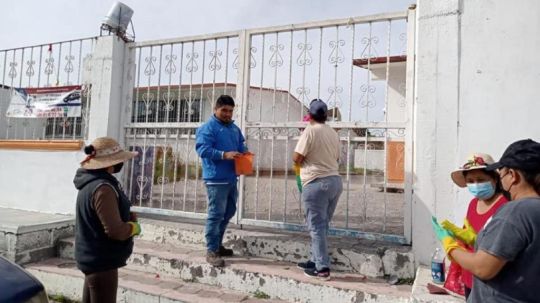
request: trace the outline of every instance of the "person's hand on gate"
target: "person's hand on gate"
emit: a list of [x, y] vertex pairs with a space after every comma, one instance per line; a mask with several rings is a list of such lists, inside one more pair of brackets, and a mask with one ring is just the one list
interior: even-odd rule
[[450, 257], [450, 253], [453, 249], [460, 248], [459, 244], [458, 243], [450, 232], [440, 226], [436, 218], [437, 217], [432, 217], [432, 223], [433, 229], [438, 239], [442, 244], [445, 251], [448, 256]]
[[477, 235], [474, 229], [466, 218], [464, 221], [464, 228], [460, 228], [451, 222], [447, 220], [441, 221], [441, 226], [445, 229], [450, 232], [459, 240], [472, 247], [475, 243]]
[[241, 155], [242, 154], [236, 151], [231, 151], [229, 152], [224, 152], [223, 157], [223, 159], [228, 160], [234, 160], [234, 158]]

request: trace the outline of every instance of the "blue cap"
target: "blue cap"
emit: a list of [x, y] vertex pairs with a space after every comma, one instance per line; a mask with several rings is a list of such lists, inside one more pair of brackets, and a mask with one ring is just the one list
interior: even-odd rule
[[319, 99], [315, 99], [311, 101], [309, 109], [309, 113], [314, 116], [320, 116], [318, 117], [325, 116], [326, 116], [328, 111], [328, 108], [325, 102]]

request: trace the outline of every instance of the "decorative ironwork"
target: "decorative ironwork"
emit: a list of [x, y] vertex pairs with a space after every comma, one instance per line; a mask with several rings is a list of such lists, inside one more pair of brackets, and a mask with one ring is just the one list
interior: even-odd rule
[[399, 128], [401, 129], [387, 129], [387, 131], [390, 136], [397, 137], [405, 137], [406, 133], [404, 128]]
[[[149, 178], [146, 176], [138, 175], [136, 179], [137, 180], [137, 184], [140, 190], [136, 195], [136, 199], [139, 200], [145, 200], [149, 198], [149, 193], [146, 191], [144, 189], [148, 183], [149, 182]], [[142, 166], [142, 163], [140, 163], [138, 164]], [[142, 191], [142, 195], [141, 197], [141, 193]], [[139, 161], [142, 162], [142, 161], [143, 160]]]
[[328, 59], [330, 63], [337, 67], [338, 65], [339, 64], [344, 62], [344, 55], [340, 47], [342, 47], [346, 44], [344, 40], [333, 40], [335, 41], [330, 41], [329, 44], [330, 48], [332, 49]]
[[374, 94], [376, 90], [376, 87], [372, 85], [368, 85], [364, 84], [360, 87], [362, 94], [360, 98], [360, 103], [362, 107], [366, 107], [371, 108], [375, 107], [376, 103], [375, 97]]
[[280, 51], [281, 51], [285, 50], [283, 44], [279, 44], [275, 45], [271, 45], [269, 48], [272, 53], [272, 54], [269, 60], [269, 65], [272, 67], [276, 67], [274, 68], [281, 67], [283, 64], [283, 58], [281, 55]]
[[166, 111], [170, 112], [174, 111], [173, 101], [177, 100], [176, 99], [176, 95], [173, 93], [169, 92], [165, 92], [163, 95], [163, 100], [165, 104], [164, 109]]
[[163, 102], [166, 104], [163, 106], [163, 110], [170, 112], [174, 111], [173, 101], [177, 100], [176, 99], [176, 95], [175, 94], [170, 92], [167, 92], [163, 94]]
[[145, 68], [144, 73], [147, 76], [151, 76], [155, 74], [156, 70], [154, 63], [155, 61], [156, 63], [157, 59], [155, 56], [150, 56], [152, 57], [147, 57], [146, 56], [145, 61], [147, 64]]
[[[257, 48], [255, 47], [251, 47], [250, 50], [250, 68], [255, 68], [256, 66], [256, 62], [254, 54], [257, 52]], [[232, 65], [234, 69], [238, 69], [239, 61], [239, 55], [238, 48], [234, 48], [236, 49], [233, 49], [233, 54], [237, 55], [233, 61], [233, 65]]]
[[154, 93], [150, 92], [147, 92], [143, 93], [141, 97], [142, 101], [146, 103], [149, 102], [153, 101], [154, 99]]
[[364, 59], [367, 59], [373, 57], [378, 57], [378, 54], [376, 50], [375, 45], [378, 44], [379, 40], [380, 39], [376, 36], [372, 36], [374, 37], [365, 37], [361, 39], [361, 44], [365, 46], [364, 47], [361, 53], [360, 57]]
[[54, 59], [51, 54], [51, 56], [45, 60], [46, 64], [46, 66], [44, 70], [44, 72], [46, 75], [50, 75], [53, 74], [54, 70]]
[[64, 67], [65, 72], [69, 74], [73, 72], [74, 71], [74, 67], [72, 61], [76, 58], [72, 55], [67, 55], [69, 56], [65, 56], [66, 62], [65, 69]]
[[296, 61], [299, 66], [303, 66], [310, 65], [313, 61], [310, 53], [308, 52], [312, 49], [312, 45], [308, 43], [300, 43], [299, 42], [298, 47], [301, 51]]
[[165, 56], [167, 63], [165, 67], [165, 72], [169, 74], [169, 75], [174, 74], [175, 74], [177, 69], [175, 64], [174, 62], [176, 61], [177, 57], [176, 55], [167, 55]]
[[32, 77], [35, 73], [34, 66], [36, 62], [34, 61], [36, 60], [29, 60], [25, 63], [27, 63], [27, 67], [26, 74], [28, 77]]
[[291, 138], [296, 137], [301, 135], [302, 130], [298, 128], [248, 128], [247, 133], [248, 138], [258, 137], [261, 139], [269, 139], [274, 138], [278, 136]]
[[12, 62], [8, 65], [10, 65], [10, 69], [8, 75], [12, 79], [17, 77], [17, 73], [16, 68], [18, 64], [17, 62]]
[[198, 69], [198, 65], [196, 59], [198, 58], [199, 54], [195, 52], [191, 52], [193, 53], [187, 53], [186, 56], [187, 60], [188, 58], [188, 62], [186, 66], [186, 71], [190, 73], [193, 73], [197, 71]]
[[388, 136], [393, 137], [405, 137], [406, 133], [404, 128], [401, 128], [397, 129], [369, 129], [368, 132], [368, 136], [373, 137], [383, 137], [388, 134]]
[[330, 104], [328, 105], [335, 107], [340, 107], [342, 104], [343, 103], [341, 98], [340, 96], [343, 91], [343, 87], [339, 86], [328, 87], [328, 91], [330, 94], [327, 100], [328, 100]]
[[297, 88], [296, 91], [298, 94], [298, 99], [302, 101], [303, 102], [306, 100], [310, 101], [309, 93], [310, 95], [310, 88], [308, 87], [303, 86]]
[[[157, 179], [157, 184], [163, 185], [166, 184], [170, 183], [169, 178], [167, 176], [163, 177], [164, 176], [159, 176]], [[163, 162], [163, 160], [161, 159], [159, 161], [161, 165]]]
[[222, 66], [220, 61], [219, 58], [222, 54], [222, 51], [220, 50], [216, 50], [218, 51], [210, 51], [209, 54], [211, 57], [211, 59], [209, 65], [209, 69], [212, 71], [220, 71]]

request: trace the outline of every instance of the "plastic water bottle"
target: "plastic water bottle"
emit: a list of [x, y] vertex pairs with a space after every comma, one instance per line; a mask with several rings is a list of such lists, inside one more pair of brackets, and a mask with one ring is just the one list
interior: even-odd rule
[[444, 256], [440, 248], [436, 248], [434, 253], [433, 254], [431, 262], [431, 271], [432, 279], [435, 284], [444, 284], [445, 280], [445, 279]]

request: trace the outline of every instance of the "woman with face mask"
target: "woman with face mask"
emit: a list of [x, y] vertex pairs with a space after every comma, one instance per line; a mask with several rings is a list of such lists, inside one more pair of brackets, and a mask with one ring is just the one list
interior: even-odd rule
[[457, 243], [455, 233], [443, 229], [434, 219], [433, 224], [434, 230], [449, 257], [474, 275], [474, 284], [467, 302], [471, 303], [484, 302], [539, 302], [538, 290], [540, 274], [540, 259], [538, 255], [540, 251], [540, 143], [528, 139], [514, 142], [508, 147], [499, 161], [487, 167], [487, 171], [497, 171], [500, 176], [502, 187], [510, 195], [512, 202], [501, 207], [478, 234], [475, 245], [475, 252], [470, 252], [461, 248]]
[[131, 203], [122, 190], [119, 181], [112, 175], [121, 171], [124, 162], [138, 155], [134, 152], [123, 151], [118, 142], [111, 138], [103, 137], [97, 139], [83, 149], [87, 156], [81, 163], [81, 167], [77, 171], [73, 182], [78, 191], [76, 211], [75, 257], [78, 267], [85, 275], [82, 303], [109, 303], [116, 302], [116, 296], [118, 281], [118, 268], [125, 266], [133, 248], [133, 236], [140, 234], [141, 229], [135, 215], [130, 212]]
[[[470, 201], [462, 229], [447, 220], [443, 221], [441, 225], [446, 229], [455, 234], [464, 245], [468, 251], [473, 252], [476, 235], [484, 226], [485, 224], [501, 206], [508, 202], [508, 200], [503, 193], [499, 176], [496, 172], [486, 170], [487, 165], [495, 163], [489, 154], [475, 153], [469, 157], [465, 164], [455, 171], [451, 173], [451, 178], [456, 185], [462, 188], [466, 188], [475, 197]], [[469, 296], [473, 283], [473, 275], [468, 271], [463, 269], [462, 279], [465, 286], [465, 297]]]

